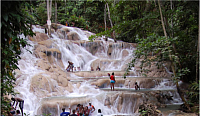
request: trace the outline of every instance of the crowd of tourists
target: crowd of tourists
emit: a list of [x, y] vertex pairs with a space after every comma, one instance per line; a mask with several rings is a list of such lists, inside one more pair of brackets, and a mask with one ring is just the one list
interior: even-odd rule
[[[93, 116], [93, 112], [95, 111], [95, 108], [90, 102], [89, 105], [84, 107], [82, 104], [78, 104], [75, 110], [74, 108], [72, 111], [72, 115], [71, 112], [71, 108], [69, 108], [70, 112], [65, 112], [65, 108], [62, 108], [62, 112], [63, 111], [60, 115], [61, 116]], [[98, 114], [95, 116], [103, 116], [102, 112], [101, 114], [101, 109], [98, 109]]]

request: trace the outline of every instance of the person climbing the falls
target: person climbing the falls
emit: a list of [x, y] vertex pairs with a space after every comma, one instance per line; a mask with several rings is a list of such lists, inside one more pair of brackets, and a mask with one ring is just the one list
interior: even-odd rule
[[138, 84], [137, 83], [136, 81], [135, 84], [135, 90], [139, 90], [138, 89], [140, 90], [140, 88]]
[[67, 68], [66, 67], [67, 72], [71, 72], [70, 71], [71, 68], [73, 73], [74, 64], [72, 62], [68, 61], [69, 64]]
[[65, 112], [65, 108], [62, 108], [62, 112], [63, 111], [60, 115], [61, 116], [70, 116], [71, 112], [71, 108], [69, 108], [70, 112]]
[[90, 103], [89, 102], [88, 108], [90, 112], [89, 111], [89, 116], [92, 116], [92, 114], [95, 110], [95, 107]]
[[114, 73], [114, 71], [110, 77], [111, 82], [110, 80], [111, 86], [111, 92], [113, 90], [114, 91], [115, 78]]
[[22, 115], [23, 116], [23, 110], [24, 100], [20, 98], [13, 98], [12, 96], [11, 100], [14, 101], [12, 107], [13, 105], [13, 108], [16, 101], [15, 110], [18, 104], [19, 101], [19, 107], [21, 111]]
[[100, 67], [98, 66], [97, 65], [96, 71], [101, 71]]
[[93, 67], [91, 67], [91, 71], [94, 71]]
[[64, 22], [66, 23], [66, 26], [70, 26], [69, 25], [68, 21]]

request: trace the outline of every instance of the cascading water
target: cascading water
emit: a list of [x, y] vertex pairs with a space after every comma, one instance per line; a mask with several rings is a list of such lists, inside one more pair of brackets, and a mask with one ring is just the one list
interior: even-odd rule
[[[19, 97], [23, 98], [25, 102], [24, 107], [25, 107], [24, 110], [25, 113], [28, 112], [32, 114], [35, 110], [37, 107], [39, 100], [34, 94], [30, 92], [30, 81], [33, 75], [34, 76], [36, 74], [43, 72], [44, 72], [34, 65], [38, 59], [32, 54], [26, 50], [24, 49], [22, 49], [22, 54], [20, 55], [21, 59], [19, 62], [18, 66], [21, 71], [22, 74], [23, 72], [23, 75], [22, 75], [18, 78], [16, 82], [17, 86], [15, 88], [16, 91], [20, 93], [20, 94], [16, 96]], [[25, 48], [29, 49], [27, 50], [33, 51], [34, 42], [28, 41], [28, 44], [32, 45]]]
[[[93, 78], [87, 79], [81, 74], [90, 75], [94, 73], [90, 72], [91, 66], [94, 66], [94, 70], [98, 66], [100, 66], [102, 72], [94, 71], [95, 75], [99, 74], [102, 79], [108, 79], [107, 74], [113, 72], [119, 73], [124, 71], [127, 65], [131, 60], [133, 56], [132, 53], [135, 48], [130, 45], [126, 45], [122, 42], [113, 43], [115, 42], [109, 38], [107, 42], [101, 38], [100, 40], [93, 42], [88, 42], [88, 36], [93, 34], [92, 33], [80, 30], [81, 29], [70, 27], [62, 26], [59, 28], [64, 28], [74, 32], [78, 35], [80, 40], [74, 41], [59, 38], [60, 34], [59, 31], [52, 33], [52, 38], [50, 38], [51, 44], [46, 47], [44, 43], [35, 42], [28, 40], [28, 43], [32, 45], [26, 48], [34, 53], [32, 54], [22, 48], [21, 60], [19, 61], [19, 65], [20, 71], [16, 71], [18, 75], [15, 90], [21, 94], [15, 96], [22, 98], [25, 102], [24, 111], [26, 114], [30, 114], [30, 116], [39, 115], [43, 113], [51, 113], [52, 116], [57, 116], [61, 112], [61, 108], [65, 107], [67, 110], [70, 106], [73, 110], [79, 102], [85, 106], [90, 102], [95, 106], [96, 110], [93, 115], [95, 116], [97, 114], [97, 110], [101, 109], [104, 115], [113, 115], [117, 114], [124, 115], [140, 115], [137, 113], [135, 113], [139, 104], [143, 102], [142, 94], [137, 94], [127, 91], [134, 88], [130, 88], [130, 82], [127, 83], [127, 87], [119, 81], [118, 85], [122, 88], [126, 90], [125, 92], [119, 92], [111, 91], [107, 92], [102, 89], [97, 88], [97, 86], [90, 84], [96, 82], [98, 78]], [[76, 72], [72, 73], [65, 70], [68, 65], [68, 61], [73, 62], [75, 67], [80, 67], [81, 71]], [[44, 29], [38, 28], [37, 26], [33, 26], [33, 31], [39, 33], [45, 33]], [[135, 78], [139, 79], [134, 71], [134, 68], [132, 69], [133, 75], [126, 77], [131, 79]], [[158, 89], [166, 86], [161, 84], [156, 88]], [[41, 46], [39, 53], [36, 50], [38, 46]], [[103, 87], [110, 88], [109, 84]], [[115, 77], [121, 79], [121, 76], [117, 76]], [[58, 51], [49, 51], [53, 49]], [[123, 78], [122, 82], [126, 81]], [[38, 64], [42, 62], [44, 64]], [[59, 59], [59, 54], [61, 55]]]

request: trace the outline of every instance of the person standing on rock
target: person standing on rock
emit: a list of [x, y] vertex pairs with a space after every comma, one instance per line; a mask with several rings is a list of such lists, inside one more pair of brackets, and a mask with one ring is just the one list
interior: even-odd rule
[[96, 71], [101, 71], [100, 67], [98, 66], [97, 65]]
[[138, 89], [140, 90], [140, 88], [138, 84], [137, 83], [136, 81], [135, 84], [135, 90], [139, 90]]
[[16, 107], [18, 104], [19, 101], [19, 107], [21, 111], [22, 115], [23, 116], [23, 110], [24, 100], [19, 98], [11, 98], [12, 101], [14, 101], [13, 106], [12, 104], [13, 108], [16, 100], [15, 110], [16, 108]]
[[89, 116], [92, 116], [92, 114], [95, 110], [95, 107], [90, 103], [89, 102], [88, 108], [90, 112], [89, 111]]
[[94, 71], [93, 67], [91, 67], [91, 71]]
[[114, 73], [114, 71], [110, 77], [111, 82], [110, 80], [111, 86], [111, 92], [113, 90], [114, 91], [115, 78]]

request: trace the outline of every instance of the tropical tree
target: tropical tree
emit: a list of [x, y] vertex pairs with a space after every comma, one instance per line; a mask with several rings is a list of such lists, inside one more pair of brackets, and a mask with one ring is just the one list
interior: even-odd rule
[[[135, 58], [132, 62], [130, 67], [134, 66], [138, 58], [139, 59], [143, 59], [141, 62], [141, 69], [145, 70], [144, 66], [151, 66], [154, 62], [159, 67], [160, 67], [167, 62], [171, 64], [171, 68], [169, 69], [172, 73], [172, 76], [177, 87], [177, 91], [181, 98], [184, 103], [185, 108], [189, 111], [191, 106], [193, 106], [196, 101], [198, 104], [198, 100], [187, 100], [185, 96], [187, 95], [183, 92], [178, 83], [180, 80], [187, 83], [190, 82], [194, 85], [194, 82], [198, 83], [198, 79], [196, 77], [196, 73], [198, 74], [196, 67], [198, 64], [198, 52], [197, 48], [198, 34], [198, 2], [186, 2], [188, 1], [180, 2], [163, 2], [158, 1], [156, 3], [160, 13], [159, 13], [161, 18], [159, 22], [163, 29], [162, 30], [163, 34], [155, 31], [151, 31], [152, 34], [147, 35], [147, 38], [142, 38], [138, 39], [138, 44], [137, 49], [135, 52]], [[194, 89], [188, 92], [190, 96], [195, 95], [195, 96], [189, 98], [198, 98], [196, 93], [191, 95], [192, 92], [198, 90], [195, 85]], [[188, 101], [193, 101], [193, 104], [189, 103]], [[194, 7], [187, 7], [186, 4], [188, 5]], [[169, 7], [174, 5], [173, 9]], [[191, 18], [185, 18], [189, 16]]]
[[[122, 0], [117, 2], [109, 1], [111, 12], [111, 17], [114, 26], [109, 30], [96, 34], [96, 36], [102, 36], [103, 35], [110, 36], [110, 33], [115, 30], [116, 34], [116, 40], [122, 40], [128, 42], [133, 42], [138, 43], [137, 49], [134, 53], [135, 57], [131, 63], [129, 68], [134, 67], [135, 63], [138, 62], [138, 59], [144, 59], [141, 62], [141, 68], [143, 73], [148, 72], [148, 68], [144, 68], [147, 66], [151, 66], [153, 62], [159, 67], [157, 68], [163, 67], [166, 62], [170, 63], [171, 67], [168, 69], [171, 73], [175, 83], [177, 86], [177, 90], [185, 105], [190, 109], [188, 106], [191, 106], [185, 96], [187, 95], [182, 91], [178, 84], [179, 80], [190, 84], [191, 82], [194, 86], [194, 82], [198, 83], [199, 78], [198, 80], [197, 76], [199, 71], [198, 65], [199, 67], [198, 50], [198, 17], [199, 1], [135, 1], [126, 1]], [[200, 101], [196, 100], [190, 100], [191, 101], [196, 101], [197, 103]], [[195, 92], [198, 90], [193, 86]], [[93, 39], [95, 36], [91, 36], [90, 39]], [[193, 95], [199, 95], [198, 93]], [[197, 98], [196, 96], [192, 98]]]
[[30, 6], [28, 2], [24, 2], [16, 1], [12, 2], [8, 1], [3, 1], [1, 2], [2, 6], [2, 10], [1, 17], [2, 15], [1, 22], [1, 38], [2, 36], [1, 43], [1, 56], [2, 60], [1, 61], [1, 113], [4, 114], [8, 111], [9, 111], [9, 103], [10, 101], [4, 96], [7, 95], [15, 95], [14, 89], [15, 81], [16, 80], [13, 73], [13, 70], [18, 69], [18, 66], [17, 66], [21, 51], [20, 48], [22, 48], [28, 45], [26, 39], [20, 37], [19, 35], [23, 34], [25, 36], [33, 36], [34, 33], [32, 31], [30, 26], [31, 22], [34, 22], [32, 18], [30, 16], [25, 9], [30, 8], [29, 6]]

